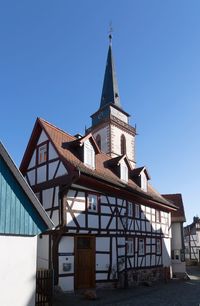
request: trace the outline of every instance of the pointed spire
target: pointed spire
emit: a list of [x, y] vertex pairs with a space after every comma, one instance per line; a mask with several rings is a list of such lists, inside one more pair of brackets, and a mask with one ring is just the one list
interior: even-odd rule
[[118, 87], [115, 70], [114, 62], [112, 52], [112, 35], [110, 31], [109, 38], [109, 47], [108, 51], [107, 60], [104, 78], [102, 93], [101, 97], [100, 108], [101, 108], [108, 104], [113, 104], [120, 108], [121, 108], [119, 93]]

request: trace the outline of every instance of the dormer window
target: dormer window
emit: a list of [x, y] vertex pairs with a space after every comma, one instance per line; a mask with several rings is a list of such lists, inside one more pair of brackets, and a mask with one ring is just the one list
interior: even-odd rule
[[84, 142], [84, 164], [92, 168], [95, 168], [95, 152], [93, 147], [89, 140], [88, 140]]
[[40, 164], [47, 161], [47, 144], [45, 144], [40, 146], [39, 145], [38, 152], [38, 164]]
[[96, 137], [96, 142], [100, 150], [101, 150], [101, 136], [98, 134]]
[[126, 139], [123, 133], [121, 136], [121, 155], [125, 155], [126, 153]]
[[120, 167], [120, 176], [121, 180], [125, 181], [123, 182], [128, 182], [128, 168], [125, 163], [123, 164], [121, 164]]
[[143, 171], [141, 174], [141, 189], [146, 192], [147, 192], [147, 178], [145, 173]]

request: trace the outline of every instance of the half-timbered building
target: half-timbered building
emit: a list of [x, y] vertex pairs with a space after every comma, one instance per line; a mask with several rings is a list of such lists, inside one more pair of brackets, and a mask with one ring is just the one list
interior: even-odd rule
[[185, 255], [187, 264], [200, 262], [200, 219], [198, 216], [194, 216], [196, 217], [193, 217], [193, 222], [185, 227], [184, 228], [184, 234], [185, 250]]
[[50, 235], [43, 235], [39, 241], [38, 266], [43, 267], [53, 266], [55, 278], [55, 284], [59, 284], [64, 291], [68, 291], [80, 288], [94, 287], [102, 283], [116, 284], [121, 280], [124, 284], [137, 283], [144, 280], [148, 277], [154, 279], [162, 277], [164, 268], [170, 268], [171, 211], [176, 209], [174, 205], [159, 194], [150, 184], [150, 175], [146, 167], [136, 167], [135, 152], [135, 144], [136, 128], [130, 125], [129, 120], [130, 115], [122, 109], [119, 94], [112, 52], [112, 47], [110, 42], [108, 53], [101, 100], [99, 109], [92, 116], [92, 125], [87, 130], [85, 135], [72, 136], [48, 122], [40, 118], [37, 119], [21, 164], [21, 170], [56, 226], [56, 230]]

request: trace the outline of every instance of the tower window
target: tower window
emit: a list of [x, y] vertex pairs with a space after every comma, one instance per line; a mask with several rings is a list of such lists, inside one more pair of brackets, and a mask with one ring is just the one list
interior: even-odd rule
[[101, 150], [101, 136], [98, 134], [96, 137], [96, 142], [100, 150]]
[[121, 136], [121, 155], [125, 155], [126, 153], [126, 139], [123, 133]]

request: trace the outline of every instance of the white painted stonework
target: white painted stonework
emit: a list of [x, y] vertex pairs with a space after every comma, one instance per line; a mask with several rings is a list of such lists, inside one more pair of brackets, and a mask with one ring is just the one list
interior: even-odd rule
[[0, 236], [1, 251], [0, 254], [0, 297], [0, 306], [35, 306], [36, 267], [37, 237], [28, 237], [6, 236]]
[[111, 106], [110, 108], [111, 112], [111, 116], [112, 115], [119, 119], [127, 124], [128, 124], [128, 119], [127, 115], [126, 115], [120, 111], [119, 111], [115, 108]]
[[99, 134], [101, 138], [101, 151], [105, 153], [109, 153], [109, 126], [106, 126], [93, 133], [93, 136], [96, 140], [97, 135]]
[[111, 125], [111, 148], [112, 156], [115, 157], [121, 155], [121, 135], [124, 134], [126, 140], [126, 144], [127, 156], [130, 161], [133, 168], [135, 167], [135, 163], [132, 161], [135, 161], [135, 155], [134, 151], [135, 141], [134, 136], [131, 135], [117, 127], [113, 125]]

